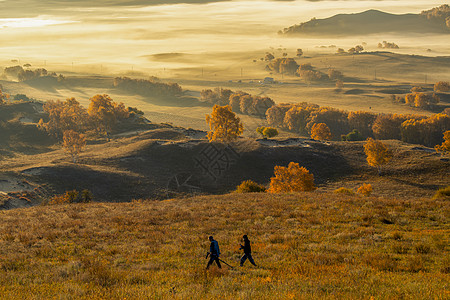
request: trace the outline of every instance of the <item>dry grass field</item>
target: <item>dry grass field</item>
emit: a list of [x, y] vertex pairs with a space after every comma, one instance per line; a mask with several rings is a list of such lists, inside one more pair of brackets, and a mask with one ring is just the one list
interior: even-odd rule
[[[0, 212], [0, 295], [2, 299], [284, 299], [447, 299], [450, 295], [449, 225], [450, 209], [448, 200], [432, 200], [428, 198], [367, 197], [318, 192], [293, 194], [234, 194], [174, 199], [163, 201], [139, 201], [117, 204], [99, 203], [44, 206]], [[205, 271], [209, 235], [214, 235], [221, 248], [221, 258], [237, 268], [224, 267], [220, 270], [213, 266], [209, 271]], [[239, 241], [242, 234], [248, 234], [253, 246], [253, 256], [259, 267], [253, 267], [248, 263], [241, 268], [237, 267], [240, 254]]]

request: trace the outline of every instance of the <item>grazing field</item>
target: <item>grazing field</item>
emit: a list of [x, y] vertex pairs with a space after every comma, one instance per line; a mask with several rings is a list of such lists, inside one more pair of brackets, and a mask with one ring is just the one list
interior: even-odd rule
[[[120, 204], [102, 203], [43, 206], [0, 212], [0, 294], [3, 299], [40, 299], [44, 298], [77, 299], [313, 299], [321, 298], [396, 299], [448, 299], [450, 291], [449, 228], [450, 209], [448, 200], [432, 200], [428, 198], [387, 198], [352, 196], [330, 193], [313, 192], [294, 194], [230, 194], [222, 196], [208, 196], [157, 201], [138, 201]], [[223, 260], [237, 268], [232, 269], [226, 266], [220, 270], [214, 265], [207, 273], [205, 255], [209, 248], [208, 235], [213, 235], [219, 243]], [[237, 267], [240, 255], [239, 240], [246, 233], [252, 242], [253, 256], [259, 267], [251, 266], [248, 262], [242, 267]]]

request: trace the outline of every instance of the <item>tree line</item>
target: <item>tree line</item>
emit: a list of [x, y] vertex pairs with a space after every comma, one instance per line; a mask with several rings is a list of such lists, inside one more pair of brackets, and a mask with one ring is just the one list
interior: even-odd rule
[[366, 138], [373, 137], [377, 139], [394, 139], [401, 140], [408, 143], [417, 143], [432, 147], [443, 142], [443, 133], [450, 129], [450, 114], [446, 113], [440, 113], [428, 117], [416, 115], [402, 114], [379, 114], [362, 111], [352, 111], [350, 112], [329, 107], [321, 107], [315, 104], [303, 102], [304, 103], [290, 104], [283, 103], [273, 106], [266, 111], [266, 118], [269, 125], [282, 128], [290, 131], [305, 135], [311, 134], [314, 124], [325, 123], [329, 129], [334, 140], [342, 139], [347, 140], [365, 140]]
[[176, 83], [165, 83], [159, 82], [157, 78], [153, 78], [149, 80], [141, 79], [134, 79], [126, 77], [115, 77], [113, 85], [117, 88], [146, 96], [167, 96], [174, 97], [182, 95], [183, 91], [181, 87]]
[[236, 112], [249, 115], [253, 115], [263, 117], [265, 116], [267, 110], [276, 103], [269, 97], [254, 96], [242, 91], [233, 91], [228, 89], [216, 88], [213, 90], [209, 89], [201, 90], [200, 101], [213, 105], [222, 105], [220, 106], [228, 105], [232, 108], [233, 112]]

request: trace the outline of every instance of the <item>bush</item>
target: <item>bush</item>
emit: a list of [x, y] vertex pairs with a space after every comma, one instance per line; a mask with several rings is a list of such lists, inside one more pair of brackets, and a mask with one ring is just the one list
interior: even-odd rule
[[265, 192], [266, 190], [266, 188], [264, 186], [260, 185], [255, 182], [251, 180], [246, 180], [248, 181], [244, 181], [238, 186], [237, 187], [236, 192], [239, 193], [246, 193]]
[[447, 186], [447, 187], [439, 189], [435, 194], [433, 197], [433, 199], [450, 199], [450, 186]]
[[371, 192], [372, 194], [373, 189], [371, 184], [364, 184], [358, 188], [357, 193], [359, 193], [365, 196], [370, 196]]
[[77, 199], [79, 194], [76, 190], [71, 190], [73, 191], [66, 191], [65, 194], [60, 195], [56, 195], [51, 198], [48, 203], [50, 205], [63, 204], [67, 204], [76, 202]]
[[270, 187], [268, 191], [272, 193], [276, 193], [306, 191], [312, 191], [316, 189], [314, 182], [314, 177], [305, 167], [300, 167], [298, 163], [290, 162], [288, 166], [289, 167], [275, 166], [274, 171], [275, 177], [271, 177]]
[[342, 141], [360, 141], [364, 140], [363, 136], [361, 134], [358, 130], [354, 129], [354, 130], [346, 135], [342, 135], [341, 137]]
[[276, 128], [268, 127], [260, 127], [256, 129], [256, 132], [262, 135], [266, 138], [269, 138], [277, 136], [279, 134], [277, 129]]
[[87, 203], [92, 202], [93, 198], [93, 196], [90, 190], [89, 190], [86, 189], [81, 192], [81, 202], [83, 203]]
[[431, 249], [431, 247], [430, 246], [425, 244], [426, 243], [419, 243], [421, 244], [417, 244], [415, 247], [416, 252], [420, 254], [426, 254], [430, 253]]
[[335, 193], [340, 194], [350, 195], [354, 195], [354, 194], [353, 190], [346, 188], [342, 187], [337, 189], [333, 192]]

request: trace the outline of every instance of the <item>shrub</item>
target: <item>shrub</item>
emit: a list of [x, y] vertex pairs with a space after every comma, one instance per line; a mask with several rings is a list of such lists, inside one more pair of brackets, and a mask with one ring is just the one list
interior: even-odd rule
[[289, 167], [275, 166], [274, 171], [275, 177], [271, 177], [270, 187], [268, 191], [272, 193], [294, 192], [303, 191], [312, 191], [316, 189], [314, 182], [314, 177], [305, 167], [300, 167], [298, 163], [290, 162], [288, 166]]
[[277, 136], [279, 134], [277, 129], [276, 128], [268, 127], [260, 127], [256, 129], [256, 132], [262, 135], [266, 138], [269, 138]]
[[354, 130], [346, 135], [342, 135], [341, 137], [342, 141], [359, 141], [364, 140], [363, 136], [361, 134], [358, 130], [354, 129]]
[[48, 204], [52, 205], [61, 204], [67, 204], [76, 202], [77, 199], [79, 194], [76, 190], [71, 190], [73, 191], [66, 191], [65, 194], [60, 195], [56, 195], [54, 196], [49, 200]]
[[238, 186], [237, 187], [236, 192], [239, 193], [246, 193], [265, 192], [266, 190], [266, 188], [264, 186], [260, 185], [255, 182], [251, 180], [246, 180], [248, 181], [244, 181]]
[[450, 186], [447, 186], [447, 187], [439, 189], [435, 194], [433, 197], [433, 199], [442, 199], [442, 198], [446, 199], [450, 199]]
[[87, 203], [92, 202], [93, 198], [93, 196], [90, 190], [89, 190], [86, 189], [81, 192], [81, 202], [83, 203]]
[[333, 192], [339, 194], [351, 195], [355, 195], [354, 194], [353, 190], [347, 188], [341, 187], [337, 189]]
[[430, 253], [431, 249], [432, 248], [428, 245], [424, 243], [420, 243], [415, 246], [415, 248], [416, 252], [420, 254], [426, 254]]
[[365, 196], [370, 196], [373, 190], [372, 185], [370, 184], [364, 184], [358, 188], [357, 193], [359, 193]]

